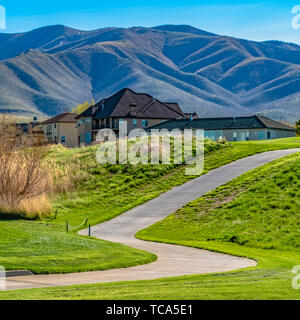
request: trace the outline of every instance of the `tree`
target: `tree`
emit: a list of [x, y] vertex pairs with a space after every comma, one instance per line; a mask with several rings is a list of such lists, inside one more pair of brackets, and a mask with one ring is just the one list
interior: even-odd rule
[[82, 104], [80, 104], [75, 107], [71, 110], [71, 112], [76, 114], [80, 114], [82, 113], [90, 107], [96, 104], [95, 103], [94, 99], [93, 98], [90, 104], [88, 101], [87, 101]]
[[8, 116], [3, 116], [0, 120], [0, 134], [1, 138], [0, 143], [0, 204], [2, 208], [11, 210], [17, 208], [21, 201], [34, 198], [42, 195], [48, 192], [51, 188], [52, 181], [46, 169], [43, 165], [43, 160], [46, 154], [44, 147], [35, 147], [30, 134], [24, 134], [21, 128], [9, 120]]

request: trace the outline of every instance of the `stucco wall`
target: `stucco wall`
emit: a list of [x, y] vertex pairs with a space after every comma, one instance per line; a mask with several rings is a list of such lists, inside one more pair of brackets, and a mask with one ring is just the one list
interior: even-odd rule
[[[59, 138], [58, 143], [70, 148], [74, 148], [78, 146], [78, 135], [76, 125], [76, 123], [59, 123], [58, 128], [59, 126], [58, 135]], [[66, 138], [66, 143], [62, 142], [62, 136], [65, 136]]]
[[[227, 141], [232, 141], [261, 140], [274, 139], [290, 137], [295, 137], [296, 133], [292, 131], [285, 130], [267, 129], [250, 129], [246, 130], [205, 130], [205, 136], [213, 140], [216, 140], [223, 136]], [[268, 131], [271, 134], [268, 137]]]
[[[50, 142], [55, 143], [59, 143], [67, 147], [73, 148], [78, 146], [78, 135], [76, 125], [76, 123], [54, 123], [52, 124], [48, 124], [39, 126], [39, 129], [44, 132], [45, 138]], [[48, 128], [49, 128], [51, 127], [52, 134], [51, 136], [47, 135]], [[65, 136], [66, 140], [65, 142], [62, 142], [62, 136]]]

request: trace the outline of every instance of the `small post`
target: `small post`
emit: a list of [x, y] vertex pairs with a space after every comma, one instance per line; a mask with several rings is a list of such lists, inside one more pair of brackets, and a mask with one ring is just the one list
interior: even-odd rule
[[55, 218], [53, 219], [57, 219], [57, 217], [58, 209], [56, 209], [55, 214]]
[[89, 237], [91, 237], [91, 225], [89, 225]]
[[67, 220], [66, 225], [66, 231], [68, 234], [69, 229], [69, 225]]
[[86, 218], [84, 226], [85, 225], [86, 227], [88, 220], [88, 218]]

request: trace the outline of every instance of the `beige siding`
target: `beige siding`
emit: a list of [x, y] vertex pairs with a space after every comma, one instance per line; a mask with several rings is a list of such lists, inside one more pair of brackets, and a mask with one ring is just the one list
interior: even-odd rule
[[[77, 130], [76, 123], [64, 123], [58, 122], [60, 123], [47, 124], [39, 126], [39, 130], [43, 131], [46, 139], [51, 143], [59, 143], [65, 146], [70, 148], [74, 148], [78, 146], [78, 135]], [[65, 142], [61, 142], [63, 137], [65, 137]]]
[[[59, 138], [58, 143], [70, 148], [74, 148], [78, 146], [78, 135], [76, 125], [76, 123], [59, 123], [58, 128], [59, 126], [58, 135]], [[62, 138], [65, 137], [65, 142], [62, 141]]]

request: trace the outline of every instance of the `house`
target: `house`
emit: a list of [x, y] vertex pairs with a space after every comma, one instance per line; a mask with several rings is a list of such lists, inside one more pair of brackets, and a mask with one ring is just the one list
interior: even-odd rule
[[165, 103], [160, 101], [145, 93], [137, 93], [128, 88], [125, 88], [108, 98], [102, 100], [89, 108], [77, 117], [78, 123], [78, 139], [80, 144], [90, 144], [96, 140], [97, 133], [100, 129], [109, 128], [113, 130], [117, 135], [119, 132], [119, 124], [127, 120], [128, 132], [137, 128], [145, 128], [159, 124], [168, 120], [182, 119], [186, 118], [179, 105], [176, 103], [169, 102]]
[[242, 117], [207, 118], [178, 120], [171, 120], [148, 128], [147, 131], [151, 131], [153, 129], [167, 129], [169, 130], [178, 129], [182, 130], [187, 129], [204, 129], [204, 137], [213, 140], [217, 140], [225, 138], [228, 141], [238, 141], [261, 140], [273, 139], [291, 137], [296, 137], [296, 132], [295, 128], [259, 115], [253, 115], [255, 116]]
[[58, 144], [59, 143], [69, 148], [73, 148], [78, 146], [78, 136], [76, 124], [77, 122], [76, 118], [77, 114], [69, 113], [63, 113], [38, 124], [39, 130], [44, 132], [45, 137], [49, 143], [54, 143]]

